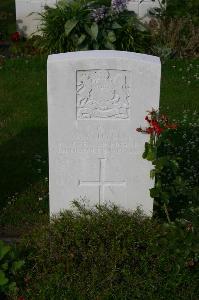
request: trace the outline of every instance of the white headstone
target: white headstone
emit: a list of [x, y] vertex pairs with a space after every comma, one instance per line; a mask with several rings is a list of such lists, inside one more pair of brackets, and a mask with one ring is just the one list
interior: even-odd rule
[[152, 56], [127, 52], [113, 51], [86, 51], [62, 54], [50, 55], [48, 59], [48, 113], [49, 149], [50, 214], [56, 213], [63, 209], [70, 209], [72, 200], [86, 197], [92, 205], [111, 202], [127, 210], [135, 209], [137, 206], [141, 206], [145, 213], [150, 214], [153, 208], [153, 202], [148, 191], [153, 185], [150, 175], [151, 163], [143, 159], [144, 143], [149, 139], [149, 135], [143, 135], [137, 132], [136, 128], [143, 124], [146, 111], [159, 106], [160, 75], [161, 67], [159, 58]]
[[130, 11], [134, 11], [139, 17], [145, 21], [149, 20], [149, 10], [153, 8], [159, 8], [160, 6], [160, 1], [158, 0], [129, 0], [127, 6], [128, 10]]
[[40, 14], [44, 9], [45, 6], [53, 7], [57, 2], [57, 0], [15, 0], [16, 14], [16, 21], [18, 30], [23, 33], [27, 37], [32, 35], [33, 34], [39, 34], [39, 30], [41, 25], [41, 18]]

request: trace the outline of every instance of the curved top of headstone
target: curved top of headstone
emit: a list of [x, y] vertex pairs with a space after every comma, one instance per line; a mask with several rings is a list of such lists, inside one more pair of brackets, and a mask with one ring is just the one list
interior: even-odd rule
[[160, 64], [160, 59], [159, 57], [145, 54], [130, 52], [125, 51], [109, 50], [91, 50], [89, 51], [81, 51], [62, 53], [49, 55], [48, 59], [49, 63], [51, 61], [60, 61], [68, 59], [75, 59], [102, 58], [118, 58], [126, 59], [137, 60], [150, 63], [155, 63]]

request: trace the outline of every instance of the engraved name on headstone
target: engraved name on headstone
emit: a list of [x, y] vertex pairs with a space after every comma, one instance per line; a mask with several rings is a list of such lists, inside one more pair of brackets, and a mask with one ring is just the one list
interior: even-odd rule
[[153, 185], [150, 175], [151, 164], [142, 158], [145, 143], [149, 136], [138, 134], [135, 129], [142, 124], [147, 110], [154, 108], [158, 108], [159, 102], [160, 76], [160, 63], [159, 58], [147, 55], [116, 51], [87, 51], [62, 54], [50, 55], [48, 59], [48, 110], [49, 144], [49, 172], [50, 194], [50, 213], [56, 213], [63, 209], [69, 209], [73, 200], [85, 197], [90, 201], [90, 205], [100, 204], [111, 202], [127, 210], [135, 209], [140, 205], [146, 214], [152, 214], [153, 202], [149, 194], [149, 190]]

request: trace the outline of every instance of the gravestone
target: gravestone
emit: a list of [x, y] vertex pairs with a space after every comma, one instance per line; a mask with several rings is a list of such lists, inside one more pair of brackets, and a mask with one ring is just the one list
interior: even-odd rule
[[159, 106], [160, 74], [161, 65], [158, 57], [127, 52], [107, 50], [103, 51], [89, 51], [50, 55], [48, 59], [48, 119], [49, 141], [49, 172], [50, 194], [50, 213], [56, 213], [63, 209], [70, 209], [72, 200], [86, 197], [91, 205], [100, 204], [111, 202], [125, 209], [130, 210], [140, 205], [147, 215], [152, 213], [153, 203], [148, 190], [155, 184], [150, 178], [151, 163], [143, 159], [144, 143], [149, 139], [149, 135], [143, 135], [137, 132], [136, 128], [143, 124], [146, 111]]
[[127, 6], [128, 10], [130, 11], [134, 11], [139, 17], [145, 21], [148, 21], [149, 19], [149, 11], [150, 9], [160, 7], [160, 3], [159, 0], [129, 0]]
[[15, 0], [16, 13], [16, 17], [17, 29], [26, 36], [28, 37], [35, 34], [39, 34], [39, 29], [41, 25], [41, 18], [40, 14], [44, 9], [45, 6], [54, 7], [57, 2], [57, 0]]

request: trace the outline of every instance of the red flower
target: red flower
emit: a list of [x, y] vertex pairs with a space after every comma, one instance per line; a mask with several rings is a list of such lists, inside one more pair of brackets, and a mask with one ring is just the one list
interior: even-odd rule
[[16, 42], [20, 40], [20, 33], [18, 32], [13, 32], [15, 33], [11, 34], [11, 40], [14, 42]]
[[146, 127], [146, 133], [151, 134], [155, 131], [154, 130], [152, 127], [148, 127], [147, 129]]
[[16, 299], [19, 300], [24, 300], [26, 299], [22, 296], [20, 296]]
[[164, 129], [158, 126], [155, 128], [154, 127], [155, 132], [159, 135], [164, 131]]
[[151, 127], [152, 125], [154, 132], [155, 130], [155, 133], [159, 135], [160, 134], [162, 133], [164, 129], [160, 127], [160, 126], [156, 120], [152, 120], [151, 123]]
[[155, 127], [159, 126], [158, 122], [155, 120], [151, 120], [151, 124], [154, 128]]
[[144, 129], [141, 127], [136, 129], [138, 132], [150, 134], [154, 134], [158, 136], [165, 130], [168, 129], [175, 129], [177, 128], [177, 124], [173, 123], [170, 124], [168, 123], [169, 121], [167, 116], [163, 114], [160, 115], [158, 111], [159, 110], [152, 109], [152, 111], [147, 111], [148, 114], [145, 116], [145, 120], [149, 123], [149, 127]]

